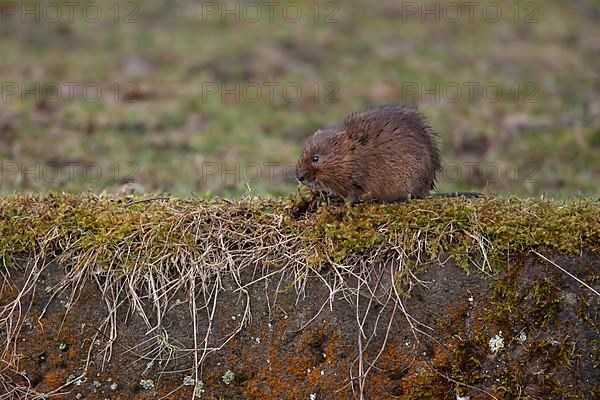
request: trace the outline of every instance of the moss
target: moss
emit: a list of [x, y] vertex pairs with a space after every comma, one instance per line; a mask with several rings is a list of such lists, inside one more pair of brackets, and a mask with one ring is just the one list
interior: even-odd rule
[[88, 195], [9, 196], [0, 200], [0, 254], [6, 260], [20, 253], [33, 252], [43, 244], [44, 250], [49, 253], [71, 250], [93, 250], [102, 265], [118, 264], [122, 272], [149, 265], [182, 247], [194, 252], [200, 252], [196, 242], [198, 233], [221, 228], [226, 230], [232, 241], [239, 240], [240, 249], [259, 234], [268, 240], [284, 234], [293, 235], [292, 241], [310, 251], [307, 255], [315, 263], [337, 262], [383, 249], [399, 248], [408, 256], [415, 255], [432, 260], [448, 253], [464, 267], [468, 267], [485, 253], [489, 262], [486, 268], [505, 269], [510, 255], [537, 248], [544, 248], [565, 254], [600, 251], [600, 203], [592, 200], [575, 200], [560, 202], [544, 200], [498, 199], [427, 199], [389, 205], [367, 204], [336, 206], [323, 204], [297, 218], [295, 213], [306, 199], [294, 198], [281, 200], [203, 201], [144, 201], [128, 206], [122, 198]]
[[494, 385], [494, 389], [501, 399], [512, 400], [516, 400], [522, 398], [524, 381], [523, 377], [526, 375], [522, 364], [518, 364], [507, 371], [502, 380]]
[[[179, 278], [182, 272], [208, 263], [211, 268], [234, 268], [241, 262], [260, 264], [264, 269], [279, 268], [293, 259], [303, 266], [325, 267], [332, 262], [369, 266], [379, 260], [397, 260], [401, 255], [406, 263], [393, 282], [403, 298], [408, 298], [409, 272], [418, 275], [429, 262], [451, 257], [468, 271], [496, 273], [489, 281], [489, 294], [474, 312], [467, 300], [443, 310], [434, 332], [442, 333], [427, 360], [415, 360], [392, 345], [383, 352], [381, 370], [395, 371], [387, 374], [376, 372], [369, 379], [378, 392], [371, 398], [383, 398], [388, 393], [407, 399], [445, 398], [466, 392], [465, 385], [479, 386], [494, 382], [488, 389], [500, 398], [518, 399], [524, 387], [536, 386], [536, 393], [545, 398], [579, 398], [575, 388], [559, 388], [556, 374], [533, 378], [527, 366], [537, 363], [545, 368], [559, 368], [565, 373], [572, 371], [579, 356], [571, 347], [564, 332], [556, 331], [557, 320], [564, 309], [559, 285], [548, 277], [525, 281], [525, 253], [533, 250], [565, 254], [600, 253], [600, 202], [580, 199], [565, 201], [506, 199], [423, 199], [400, 204], [364, 204], [335, 206], [300, 197], [274, 200], [263, 199], [227, 200], [130, 199], [88, 194], [84, 195], [11, 196], [0, 199], [0, 254], [9, 269], [11, 260], [26, 253], [60, 258], [58, 265], [84, 269], [100, 267], [117, 275], [140, 274], [156, 270]], [[323, 324], [301, 333], [299, 345], [291, 351], [282, 349], [279, 342], [264, 343], [264, 351], [244, 353], [245, 359], [228, 360], [236, 378], [231, 386], [243, 387], [250, 398], [279, 398], [293, 392], [297, 399], [309, 392], [332, 393], [340, 389], [339, 377], [323, 373], [319, 370], [349, 371], [353, 366], [353, 350], [339, 345], [342, 334], [338, 327]], [[55, 389], [79, 366], [76, 342], [79, 324], [65, 324], [62, 331], [44, 336], [31, 347], [35, 355], [48, 350], [49, 371], [39, 377], [41, 389]], [[595, 327], [589, 300], [580, 296], [575, 312], [585, 321]], [[489, 338], [503, 330], [507, 348], [496, 356], [489, 353]], [[207, 392], [222, 389], [222, 368], [205, 374]], [[523, 329], [531, 336], [523, 346], [515, 340]], [[598, 280], [591, 264], [585, 277], [590, 283]], [[290, 328], [282, 321], [275, 336], [282, 337]], [[61, 327], [63, 314], [54, 316], [49, 326]], [[6, 290], [0, 297], [4, 304], [15, 292]], [[58, 342], [68, 343], [67, 352], [58, 351]], [[283, 282], [280, 292], [293, 287], [294, 282]], [[260, 331], [255, 336], [268, 337], [270, 332]], [[311, 274], [311, 269], [301, 269], [300, 274]], [[350, 395], [351, 388], [345, 387], [343, 393]]]
[[561, 309], [561, 300], [558, 286], [551, 280], [545, 277], [544, 279], [535, 281], [531, 286], [529, 292], [525, 297], [526, 300], [533, 300], [533, 307], [529, 309], [529, 314], [540, 327], [547, 330], [549, 324], [553, 323]]
[[489, 306], [483, 319], [488, 323], [493, 324], [498, 327], [498, 330], [504, 330], [506, 333], [514, 325], [514, 321], [520, 321], [522, 318], [519, 303], [520, 296], [517, 282], [520, 272], [520, 268], [516, 266], [523, 263], [515, 263], [505, 275], [498, 277], [492, 283], [492, 289]]
[[446, 253], [451, 255], [457, 262], [466, 267], [486, 253], [490, 267], [497, 270], [506, 267], [509, 255], [537, 248], [544, 248], [570, 254], [584, 250], [599, 251], [600, 232], [597, 214], [600, 210], [598, 201], [575, 200], [567, 202], [555, 202], [544, 200], [498, 199], [487, 198], [474, 200], [456, 199], [426, 199], [391, 205], [361, 205], [340, 207], [324, 206], [317, 210], [312, 229], [306, 239], [320, 248], [320, 254], [331, 255], [336, 262], [352, 254], [363, 254], [385, 243], [390, 246], [401, 246], [408, 255], [420, 249], [428, 259], [434, 259]]

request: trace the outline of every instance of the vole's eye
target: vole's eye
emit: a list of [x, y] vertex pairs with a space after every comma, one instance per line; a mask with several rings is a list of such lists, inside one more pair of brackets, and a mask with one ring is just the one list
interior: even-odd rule
[[314, 155], [312, 158], [312, 162], [314, 163], [318, 163], [320, 159], [319, 155]]

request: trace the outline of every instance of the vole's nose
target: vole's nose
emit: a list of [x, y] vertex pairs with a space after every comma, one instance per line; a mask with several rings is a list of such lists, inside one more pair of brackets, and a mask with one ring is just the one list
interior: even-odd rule
[[303, 182], [305, 178], [306, 177], [302, 174], [297, 174], [297, 177], [298, 181]]

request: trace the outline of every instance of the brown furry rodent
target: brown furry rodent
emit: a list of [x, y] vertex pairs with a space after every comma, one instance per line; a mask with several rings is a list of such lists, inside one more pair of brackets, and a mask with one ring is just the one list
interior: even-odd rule
[[323, 192], [342, 197], [349, 201], [370, 200], [389, 202], [430, 195], [435, 186], [436, 173], [440, 170], [440, 159], [436, 134], [420, 113], [401, 105], [387, 105], [348, 115], [343, 125], [316, 131], [308, 141], [296, 167], [296, 178], [315, 192]]

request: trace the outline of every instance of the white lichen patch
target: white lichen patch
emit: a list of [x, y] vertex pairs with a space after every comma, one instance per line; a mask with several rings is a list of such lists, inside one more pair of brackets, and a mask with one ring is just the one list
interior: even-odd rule
[[70, 374], [66, 381], [66, 385], [73, 384], [77, 386], [80, 386], [85, 383], [87, 382], [87, 378], [85, 377], [82, 379], [73, 374]]
[[204, 385], [203, 381], [200, 381], [196, 384], [194, 392], [194, 396], [200, 398], [205, 392]]
[[152, 379], [141, 379], [139, 383], [140, 383], [140, 386], [146, 390], [154, 390], [154, 383]]
[[489, 344], [490, 350], [492, 354], [495, 354], [503, 348], [504, 348], [504, 339], [502, 335], [502, 331], [498, 331], [500, 332], [495, 336], [490, 339]]
[[231, 370], [227, 370], [222, 377], [223, 382], [227, 385], [231, 384], [234, 380], [235, 379], [235, 375]]
[[195, 386], [196, 383], [194, 378], [190, 375], [186, 375], [183, 379], [183, 385], [186, 386]]

